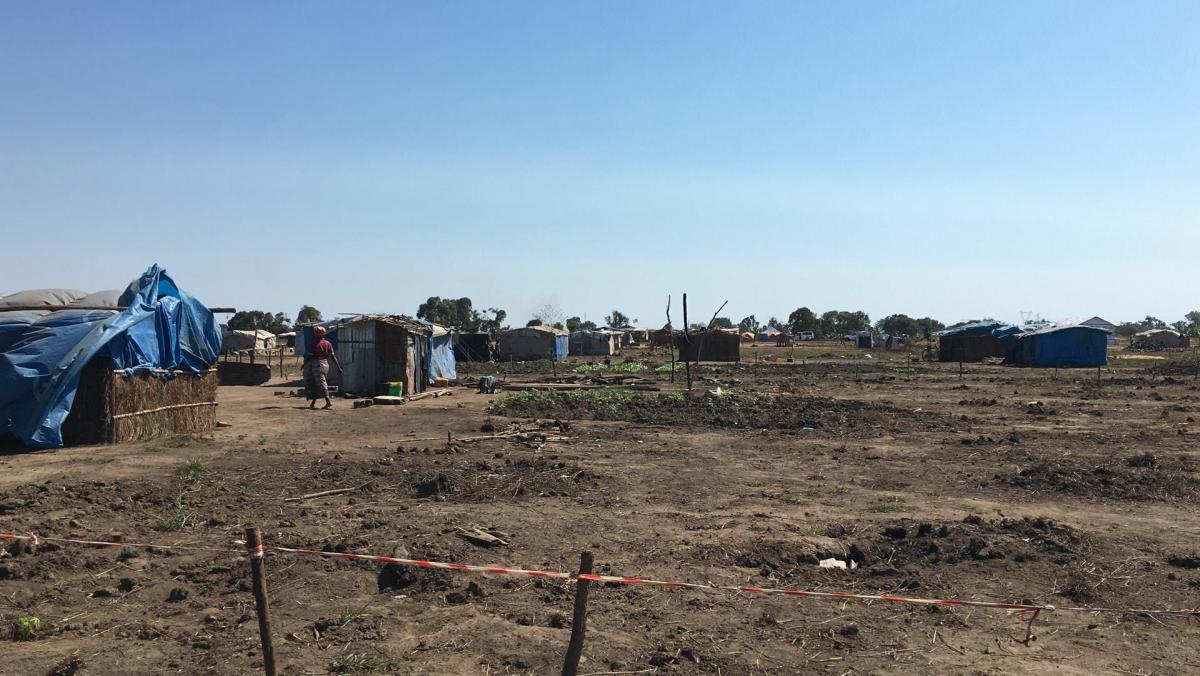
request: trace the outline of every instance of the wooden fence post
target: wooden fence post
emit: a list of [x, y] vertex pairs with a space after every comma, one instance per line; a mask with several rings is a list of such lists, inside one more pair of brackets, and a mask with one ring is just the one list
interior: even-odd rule
[[268, 600], [266, 584], [266, 573], [264, 552], [260, 533], [257, 527], [247, 527], [245, 531], [245, 540], [251, 559], [252, 580], [258, 620], [263, 657], [264, 673], [268, 676], [277, 676], [277, 671], [271, 634]]
[[[590, 585], [590, 580], [577, 579], [571, 635], [562, 670], [562, 676], [576, 676], [583, 649], [586, 627], [586, 619], [588, 596]], [[591, 574], [593, 567], [593, 554], [589, 551], [584, 551], [581, 555], [579, 574]]]

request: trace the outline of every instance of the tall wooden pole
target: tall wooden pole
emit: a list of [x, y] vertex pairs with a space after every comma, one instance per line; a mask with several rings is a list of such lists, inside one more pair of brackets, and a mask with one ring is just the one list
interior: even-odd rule
[[[590, 580], [577, 579], [574, 606], [571, 635], [562, 670], [562, 676], [576, 676], [583, 649], [586, 629], [587, 606], [590, 584]], [[590, 574], [593, 569], [593, 554], [589, 551], [584, 551], [581, 555], [579, 574]]]
[[245, 531], [245, 537], [247, 548], [250, 553], [253, 589], [255, 600], [263, 655], [264, 673], [268, 676], [277, 676], [277, 670], [272, 642], [266, 581], [266, 573], [264, 551], [259, 529], [255, 527], [247, 527]]

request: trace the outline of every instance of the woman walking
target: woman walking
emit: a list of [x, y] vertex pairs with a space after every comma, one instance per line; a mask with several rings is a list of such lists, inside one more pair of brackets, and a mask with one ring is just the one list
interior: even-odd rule
[[303, 368], [306, 396], [309, 401], [309, 409], [315, 408], [316, 400], [323, 397], [325, 401], [324, 409], [332, 409], [332, 404], [328, 390], [327, 378], [329, 371], [330, 360], [337, 366], [339, 374], [343, 372], [331, 342], [325, 338], [327, 331], [324, 327], [318, 326], [314, 328], [315, 339], [306, 354]]

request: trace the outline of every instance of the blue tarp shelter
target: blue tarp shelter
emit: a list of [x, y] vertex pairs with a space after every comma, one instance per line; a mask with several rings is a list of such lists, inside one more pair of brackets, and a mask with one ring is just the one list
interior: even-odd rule
[[[202, 303], [180, 290], [164, 270], [156, 264], [121, 293], [113, 309], [59, 309], [72, 303], [46, 302], [47, 310], [0, 312], [0, 433], [15, 436], [30, 447], [62, 447], [61, 427], [71, 409], [83, 369], [94, 357], [109, 358], [116, 368], [129, 372], [152, 370], [167, 377], [177, 369], [201, 374], [216, 362], [222, 342], [212, 313]], [[22, 304], [16, 293], [0, 301], [0, 308]], [[75, 305], [86, 306], [101, 293], [72, 300]]]
[[567, 358], [569, 349], [569, 332], [551, 327], [541, 325], [511, 329], [502, 333], [499, 340], [498, 350], [501, 361], [534, 361], [551, 358], [560, 362]]
[[1105, 366], [1107, 361], [1108, 330], [1080, 325], [1059, 327], [1052, 327], [1019, 335], [1014, 346], [1007, 352], [1006, 363], [1025, 366], [1047, 368], [1076, 368]]
[[433, 385], [437, 378], [444, 378], [451, 382], [457, 381], [456, 362], [454, 351], [454, 335], [442, 327], [432, 324], [432, 334], [429, 338], [428, 360], [427, 371], [429, 384]]
[[946, 362], [960, 361], [969, 362], [978, 362], [993, 357], [1005, 357], [1006, 351], [1002, 337], [1015, 328], [1001, 322], [991, 321], [984, 321], [950, 328], [936, 334], [939, 338], [939, 361]]

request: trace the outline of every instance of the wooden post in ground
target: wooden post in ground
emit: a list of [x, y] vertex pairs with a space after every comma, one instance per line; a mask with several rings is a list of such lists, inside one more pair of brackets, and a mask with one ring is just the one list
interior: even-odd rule
[[[683, 293], [683, 309], [684, 331], [685, 345], [691, 350], [690, 339], [690, 330], [688, 320], [688, 313], [687, 294]], [[685, 367], [688, 393], [692, 391], [692, 380], [691, 359], [685, 359]], [[698, 364], [700, 355], [697, 351], [696, 358]]]
[[[576, 676], [583, 649], [586, 629], [586, 619], [588, 596], [590, 585], [590, 580], [577, 579], [571, 635], [562, 670], [562, 676]], [[591, 574], [593, 567], [593, 554], [589, 551], [584, 551], [581, 555], [579, 574]]]
[[276, 676], [277, 670], [272, 642], [266, 581], [266, 573], [264, 552], [260, 533], [257, 527], [247, 527], [245, 531], [245, 540], [251, 559], [252, 581], [257, 613], [263, 658], [264, 672], [267, 676]]

